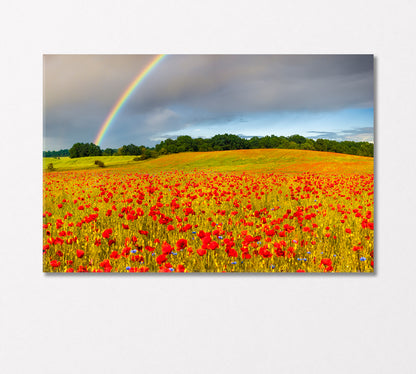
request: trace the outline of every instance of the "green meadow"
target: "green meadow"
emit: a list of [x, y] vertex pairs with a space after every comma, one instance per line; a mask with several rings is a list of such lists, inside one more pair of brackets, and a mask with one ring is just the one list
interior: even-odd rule
[[133, 160], [139, 156], [91, 156], [93, 157], [70, 158], [71, 157], [49, 158], [43, 158], [43, 170], [46, 171], [48, 170], [48, 166], [51, 162], [55, 171], [81, 170], [88, 169], [98, 169], [99, 167], [95, 165], [95, 161], [98, 160], [104, 163], [105, 167], [113, 167], [124, 166], [132, 163], [136, 164], [138, 162]]
[[43, 158], [43, 170], [48, 172], [48, 166], [51, 162], [55, 171], [79, 170], [88, 169], [103, 169], [94, 164], [96, 160], [103, 162], [106, 169], [124, 167], [148, 173], [153, 172], [176, 170], [190, 171], [194, 170], [207, 169], [222, 172], [271, 172], [292, 173], [307, 172], [330, 173], [338, 173], [341, 167], [344, 173], [373, 173], [373, 158], [335, 153], [287, 149], [254, 149], [252, 150], [240, 150], [209, 152], [192, 152], [173, 154], [151, 159], [134, 161], [137, 156], [98, 156], [78, 158], [61, 157], [60, 159], [50, 158]]

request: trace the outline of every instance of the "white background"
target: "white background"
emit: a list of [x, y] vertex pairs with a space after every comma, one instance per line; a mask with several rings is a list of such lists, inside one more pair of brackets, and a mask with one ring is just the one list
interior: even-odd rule
[[[267, 1], [152, 1], [152, 5], [141, 1], [76, 0], [71, 2], [49, 1], [9, 1], [0, 6], [0, 32], [1, 156], [0, 315], [0, 373], [7, 373], [326, 373], [415, 373], [414, 353], [415, 343], [415, 187], [414, 143], [416, 110], [415, 5], [412, 1]], [[231, 275], [51, 276], [42, 273], [41, 262], [42, 162], [42, 57], [43, 53], [277, 53], [373, 53], [376, 57], [376, 275]]]

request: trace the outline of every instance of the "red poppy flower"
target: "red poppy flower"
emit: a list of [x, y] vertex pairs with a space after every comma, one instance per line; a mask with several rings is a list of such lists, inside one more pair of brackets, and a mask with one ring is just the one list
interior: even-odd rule
[[113, 251], [110, 255], [110, 258], [115, 259], [119, 259], [121, 257], [119, 253], [117, 251]]
[[82, 258], [84, 256], [84, 252], [83, 250], [79, 250], [79, 248], [76, 252], [76, 254], [78, 258]]
[[172, 252], [174, 248], [172, 246], [165, 242], [164, 244], [163, 242], [162, 249], [162, 254], [166, 255], [171, 253]]
[[112, 265], [111, 265], [109, 260], [108, 259], [104, 259], [106, 260], [102, 261], [99, 265], [104, 268], [110, 267], [111, 269], [112, 267]]
[[201, 256], [205, 255], [207, 251], [204, 249], [198, 249], [197, 252], [199, 256]]
[[87, 267], [80, 265], [77, 271], [78, 272], [88, 272], [88, 271]]
[[210, 250], [215, 250], [219, 245], [217, 242], [213, 241], [212, 241], [208, 244], [208, 248], [212, 249]]
[[122, 249], [122, 253], [121, 254], [122, 256], [127, 258], [130, 252], [131, 248], [132, 247], [126, 247]]
[[107, 240], [112, 233], [112, 229], [110, 228], [105, 230], [104, 229], [103, 235], [102, 233], [103, 238], [107, 238]]
[[168, 268], [164, 266], [163, 266], [159, 268], [158, 272], [161, 273], [163, 272], [168, 273], [170, 272], [169, 268]]
[[327, 258], [323, 258], [321, 261], [321, 265], [327, 266], [331, 266], [332, 264], [332, 263], [331, 259]]
[[179, 264], [176, 268], [176, 270], [174, 271], [179, 272], [184, 272], [185, 270], [185, 266], [181, 264]]
[[206, 235], [204, 231], [202, 230], [200, 230], [197, 235], [200, 239], [203, 239]]
[[187, 247], [187, 240], [182, 238], [177, 241], [176, 246], [177, 250], [179, 251]]
[[50, 265], [54, 268], [59, 267], [61, 263], [59, 262], [61, 261], [52, 260], [50, 263]]
[[162, 254], [163, 255], [159, 255], [156, 259], [157, 263], [160, 265], [167, 260], [167, 259], [166, 255]]
[[144, 262], [144, 257], [141, 255], [133, 255], [130, 257], [131, 261], [136, 262]]

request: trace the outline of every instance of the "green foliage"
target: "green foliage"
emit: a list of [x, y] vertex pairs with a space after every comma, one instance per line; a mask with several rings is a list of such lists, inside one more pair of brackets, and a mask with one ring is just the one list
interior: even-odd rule
[[210, 139], [210, 144], [214, 149], [219, 150], [227, 150], [248, 149], [249, 147], [249, 143], [246, 139], [240, 138], [238, 135], [224, 134], [222, 135], [216, 135]]
[[53, 163], [49, 163], [47, 167], [48, 171], [54, 171], [55, 170], [53, 166]]
[[317, 139], [315, 143], [315, 148], [317, 151], [321, 151], [325, 152], [327, 151], [328, 141], [325, 139]]
[[102, 155], [105, 156], [112, 156], [116, 154], [117, 154], [117, 149], [107, 148], [103, 151]]
[[142, 159], [144, 160], [152, 158], [156, 158], [158, 157], [158, 153], [154, 150], [153, 150], [146, 148], [143, 154], [142, 155]]
[[248, 140], [232, 134], [221, 134], [208, 139], [199, 138], [193, 139], [188, 136], [180, 136], [175, 140], [167, 139], [156, 145], [154, 150], [161, 155], [194, 151], [201, 152], [231, 150], [246, 149], [294, 149], [340, 153], [364, 156], [373, 157], [374, 148], [373, 143], [345, 141], [339, 142], [334, 140], [322, 139], [315, 140], [304, 137], [300, 135], [292, 135], [288, 137], [271, 135], [260, 137], [254, 136]]
[[56, 158], [63, 157], [68, 157], [69, 155], [69, 150], [67, 149], [62, 149], [64, 150], [54, 151], [43, 151], [43, 157], [52, 157]]
[[139, 147], [133, 144], [129, 144], [131, 145], [123, 145], [120, 149], [119, 147], [118, 154], [121, 155], [140, 155], [142, 154], [142, 150], [141, 147]]
[[71, 148], [69, 151], [69, 157], [72, 158], [84, 157], [93, 156], [101, 156], [102, 154], [100, 147], [92, 143], [75, 143]]
[[315, 145], [313, 140], [311, 139], [307, 139], [304, 143], [300, 144], [300, 149], [305, 150], [315, 150]]
[[95, 160], [94, 164], [98, 166], [104, 168], [102, 167], [106, 167], [105, 166], [104, 162], [103, 162], [99, 160]]
[[152, 157], [151, 151], [148, 149], [146, 149], [142, 156], [142, 158], [145, 159], [143, 160], [148, 159]]
[[308, 140], [304, 137], [302, 136], [295, 134], [297, 135], [293, 135], [286, 138], [291, 142], [291, 141], [297, 144], [302, 144], [306, 142]]

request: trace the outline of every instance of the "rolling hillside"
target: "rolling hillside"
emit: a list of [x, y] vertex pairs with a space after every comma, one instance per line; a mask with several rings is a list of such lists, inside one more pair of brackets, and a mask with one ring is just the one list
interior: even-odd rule
[[137, 156], [108, 156], [79, 158], [75, 159], [65, 158], [58, 159], [48, 158], [43, 158], [43, 168], [46, 172], [48, 164], [53, 163], [55, 171], [90, 169], [101, 169], [94, 164], [94, 160], [101, 160], [106, 166], [105, 170], [122, 166], [136, 171], [151, 172], [170, 170], [179, 170], [190, 171], [196, 169], [205, 169], [224, 172], [254, 172], [258, 171], [267, 172], [296, 173], [309, 171], [310, 172], [336, 173], [340, 171], [344, 173], [373, 173], [373, 158], [334, 153], [298, 150], [270, 149], [256, 149], [252, 150], [240, 150], [213, 152], [197, 152], [173, 154], [143, 161], [132, 161]]

